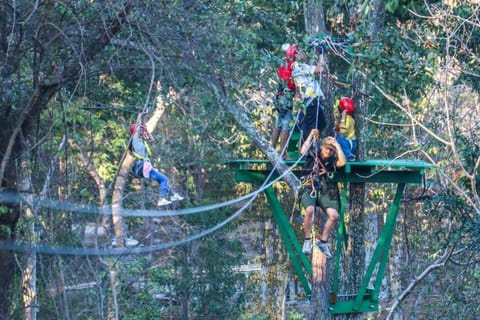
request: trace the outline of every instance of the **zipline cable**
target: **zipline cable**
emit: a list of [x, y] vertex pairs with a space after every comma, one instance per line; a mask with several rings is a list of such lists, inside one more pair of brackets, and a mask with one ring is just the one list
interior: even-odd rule
[[[229, 217], [224, 220], [213, 227], [188, 237], [182, 239], [161, 244], [142, 247], [126, 248], [122, 249], [112, 248], [84, 248], [74, 247], [41, 245], [28, 243], [14, 243], [10, 241], [0, 241], [0, 249], [24, 252], [31, 252], [47, 254], [69, 255], [82, 256], [114, 256], [130, 254], [136, 254], [149, 253], [180, 245], [202, 237], [219, 229], [237, 217], [255, 200], [259, 193], [280, 180], [286, 175], [290, 173], [295, 166], [304, 158], [301, 155], [294, 164], [277, 178], [269, 182], [267, 177], [261, 187], [248, 195], [241, 197], [242, 200], [249, 199], [242, 207]], [[172, 214], [171, 213], [184, 210], [165, 210], [160, 212]], [[1, 193], [0, 197], [7, 199], [10, 197], [5, 197], [5, 193]], [[203, 207], [208, 207], [212, 208], [219, 204], [215, 204]], [[143, 216], [161, 216], [159, 215], [140, 215]], [[270, 176], [274, 173], [271, 171], [269, 175]], [[240, 201], [230, 201], [235, 203]], [[99, 215], [102, 212], [98, 210]]]

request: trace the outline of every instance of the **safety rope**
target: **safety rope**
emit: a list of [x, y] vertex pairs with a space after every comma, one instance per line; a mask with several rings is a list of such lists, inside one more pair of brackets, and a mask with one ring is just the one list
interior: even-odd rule
[[[228, 201], [200, 207], [176, 210], [122, 210], [121, 216], [128, 217], [160, 217], [190, 214], [208, 211], [237, 203], [249, 199], [246, 203], [229, 217], [212, 227], [196, 234], [181, 239], [160, 244], [140, 247], [128, 248], [93, 248], [56, 246], [33, 244], [21, 244], [10, 241], [0, 241], [0, 249], [49, 254], [87, 256], [118, 256], [126, 254], [135, 254], [150, 253], [181, 245], [197, 239], [214, 232], [221, 228], [244, 212], [247, 207], [256, 199], [257, 195], [265, 190], [291, 172], [304, 157], [300, 156], [295, 163], [279, 176], [269, 182], [269, 177], [264, 182], [260, 188], [244, 196]], [[56, 209], [61, 210], [75, 211], [81, 213], [91, 213], [99, 215], [111, 215], [111, 209], [106, 210], [97, 206], [89, 206], [73, 204], [69, 204], [64, 201], [54, 200], [43, 201], [39, 207]], [[0, 193], [0, 200], [4, 202], [9, 202], [13, 203], [21, 201], [19, 195], [8, 195], [4, 193]], [[272, 170], [269, 176], [273, 174], [274, 170]]]
[[144, 156], [138, 153], [132, 148], [132, 150], [130, 150], [132, 154], [135, 158], [140, 159], [146, 161], [150, 161], [150, 158], [149, 158], [152, 154], [151, 148], [150, 148], [149, 144], [145, 141], [143, 141], [144, 144], [146, 149], [147, 155], [148, 156]]

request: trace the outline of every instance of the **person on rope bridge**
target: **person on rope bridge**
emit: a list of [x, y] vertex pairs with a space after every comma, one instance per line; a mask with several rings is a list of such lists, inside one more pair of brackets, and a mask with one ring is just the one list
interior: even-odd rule
[[316, 77], [322, 74], [325, 67], [324, 58], [322, 54], [318, 54], [318, 60], [316, 65], [311, 65], [307, 63], [307, 56], [305, 51], [296, 44], [294, 44], [286, 51], [295, 56], [295, 60], [292, 66], [292, 78], [296, 87], [296, 92], [295, 99], [302, 101], [304, 112], [304, 116], [301, 127], [302, 133], [302, 143], [313, 128], [316, 129], [321, 133], [326, 126], [326, 122], [323, 109], [322, 102], [325, 98], [322, 90], [320, 82]]
[[278, 83], [277, 92], [274, 98], [274, 108], [277, 113], [274, 127], [271, 138], [271, 143], [274, 148], [276, 147], [279, 137], [280, 139], [280, 152], [284, 160], [290, 160], [285, 149], [292, 128], [293, 120], [293, 99], [295, 92], [295, 85], [291, 77], [291, 66], [294, 61], [294, 55], [289, 55], [288, 52], [289, 44], [283, 44], [282, 49], [286, 54], [283, 59], [285, 63], [277, 68]]
[[130, 133], [132, 136], [131, 143], [129, 148], [136, 160], [132, 169], [135, 176], [139, 178], [144, 178], [156, 180], [159, 184], [159, 198], [156, 206], [164, 206], [170, 204], [174, 201], [179, 201], [185, 199], [177, 193], [173, 191], [169, 184], [169, 180], [167, 176], [154, 168], [150, 162], [151, 150], [148, 143], [154, 141], [153, 136], [148, 131], [144, 125], [131, 124], [130, 129]]
[[302, 185], [299, 191], [302, 206], [305, 208], [304, 225], [304, 232], [305, 238], [302, 250], [304, 254], [311, 254], [312, 250], [312, 240], [311, 236], [315, 210], [318, 206], [328, 216], [316, 245], [327, 258], [332, 258], [327, 241], [330, 233], [338, 221], [339, 216], [337, 203], [328, 196], [327, 189], [326, 179], [328, 175], [333, 173], [337, 167], [343, 167], [346, 163], [346, 159], [341, 147], [334, 137], [327, 137], [322, 140], [319, 140], [320, 133], [318, 129], [312, 129], [302, 146], [300, 151], [302, 156], [307, 157], [301, 173], [302, 177]]
[[347, 160], [350, 161], [355, 161], [356, 159], [355, 152], [357, 147], [357, 143], [355, 129], [355, 121], [353, 117], [353, 113], [355, 108], [354, 102], [350, 98], [346, 97], [342, 97], [338, 102], [338, 109], [340, 113], [336, 126], [336, 140], [341, 146]]

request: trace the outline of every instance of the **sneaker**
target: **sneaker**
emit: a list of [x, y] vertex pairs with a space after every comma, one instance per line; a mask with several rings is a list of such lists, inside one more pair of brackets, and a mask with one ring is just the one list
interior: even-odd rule
[[133, 238], [125, 238], [125, 247], [129, 248], [137, 246], [139, 243], [139, 241]]
[[164, 206], [172, 203], [172, 202], [164, 198], [160, 198], [158, 201], [157, 206]]
[[320, 241], [319, 240], [316, 244], [316, 245], [324, 255], [328, 258], [332, 258], [333, 256], [330, 251], [328, 243], [323, 243]]
[[305, 240], [303, 244], [302, 252], [305, 254], [310, 255], [312, 252], [312, 241], [311, 239], [309, 240]]
[[170, 198], [171, 201], [180, 201], [184, 199], [184, 197], [183, 197], [177, 193], [175, 192]]
[[354, 155], [352, 155], [347, 158], [348, 161], [353, 161], [351, 162], [356, 161], [356, 156]]

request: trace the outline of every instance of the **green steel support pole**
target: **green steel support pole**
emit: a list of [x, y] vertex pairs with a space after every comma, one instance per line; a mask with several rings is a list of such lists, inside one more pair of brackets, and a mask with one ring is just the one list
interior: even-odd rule
[[354, 312], [359, 310], [368, 285], [372, 276], [376, 264], [379, 263], [378, 271], [375, 286], [374, 296], [372, 301], [378, 301], [378, 293], [383, 278], [388, 256], [389, 249], [395, 226], [398, 213], [399, 205], [405, 186], [405, 183], [398, 184], [396, 193], [391, 207], [388, 213], [384, 227], [380, 236], [363, 280], [360, 290], [356, 297], [353, 308]]
[[333, 277], [332, 292], [337, 293], [339, 285], [339, 275], [340, 257], [342, 249], [342, 242], [343, 240], [347, 241], [345, 233], [345, 222], [344, 217], [345, 219], [347, 197], [348, 187], [348, 183], [344, 183], [343, 188], [339, 213], [339, 221], [337, 233], [336, 249], [335, 258], [335, 263]]
[[[373, 300], [378, 302], [378, 297], [384, 275], [386, 269], [389, 256], [389, 251], [391, 247], [391, 244], [395, 230], [395, 226], [398, 215], [398, 212], [400, 208], [400, 203], [405, 186], [405, 184], [399, 184], [393, 201], [391, 209], [387, 217], [385, 225], [381, 235], [385, 234], [384, 250], [380, 256], [381, 261], [378, 270], [378, 272], [374, 287], [375, 289], [372, 295]], [[383, 232], [386, 228], [387, 230]]]
[[[312, 274], [312, 267], [310, 262], [302, 251], [302, 249], [295, 233], [291, 226], [281, 205], [272, 187], [270, 185], [265, 191], [265, 193], [274, 217], [279, 228], [280, 233], [284, 241], [287, 251], [288, 252], [294, 268], [307, 296], [310, 297], [311, 293], [311, 289], [307, 278], [305, 275], [305, 271], [310, 279]], [[303, 265], [304, 270], [301, 269]]]

